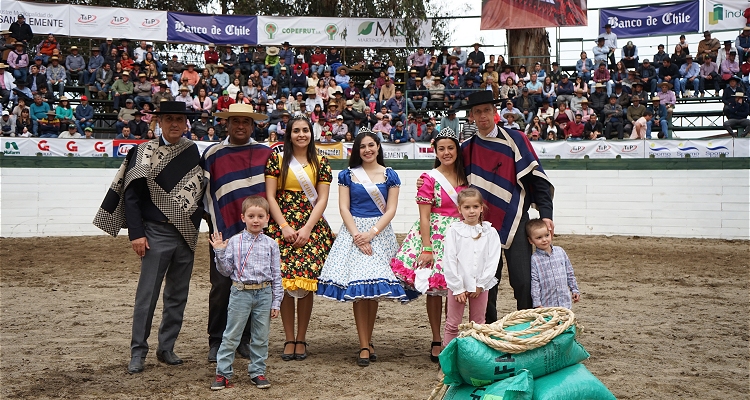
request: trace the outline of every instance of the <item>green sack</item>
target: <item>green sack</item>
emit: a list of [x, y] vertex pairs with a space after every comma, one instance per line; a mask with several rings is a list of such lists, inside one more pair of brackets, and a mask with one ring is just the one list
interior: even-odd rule
[[[471, 337], [457, 338], [451, 341], [440, 354], [440, 365], [445, 374], [444, 383], [450, 385], [468, 384], [474, 386], [484, 386], [513, 376], [522, 369], [526, 369], [535, 377], [541, 377], [587, 359], [589, 355], [586, 351], [575, 339], [575, 326], [573, 325], [542, 347], [516, 354], [505, 353], [494, 349]], [[523, 330], [529, 328], [530, 322], [505, 328], [508, 330]]]
[[576, 364], [534, 380], [534, 385], [533, 400], [616, 400], [616, 397], [608, 390], [606, 386], [587, 370], [585, 366], [581, 364]]
[[477, 387], [469, 385], [451, 386], [444, 395], [443, 400], [532, 400], [534, 386], [532, 374], [526, 370], [522, 370], [515, 376], [492, 384], [487, 386]]

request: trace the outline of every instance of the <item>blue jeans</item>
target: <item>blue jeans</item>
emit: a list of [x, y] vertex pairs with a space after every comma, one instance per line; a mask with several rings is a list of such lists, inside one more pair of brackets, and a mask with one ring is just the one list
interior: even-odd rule
[[229, 304], [227, 310], [227, 322], [220, 347], [217, 354], [217, 361], [216, 374], [231, 379], [233, 375], [233, 364], [236, 350], [239, 345], [246, 323], [251, 324], [251, 333], [249, 345], [251, 361], [248, 366], [248, 373], [251, 379], [266, 373], [266, 360], [268, 356], [268, 343], [270, 327], [270, 315], [273, 295], [271, 286], [256, 290], [239, 290], [233, 285], [230, 290]]
[[[681, 78], [680, 80], [679, 78], [680, 93], [684, 95], [684, 91], [689, 88], [687, 87], [691, 84], [688, 80], [688, 78]], [[697, 77], [692, 81], [692, 88], [694, 92], [693, 95], [697, 95], [700, 91], [700, 79], [701, 78]]]
[[150, 103], [152, 99], [151, 96], [135, 96], [134, 98], [134, 102], [135, 104], [139, 109], [142, 108], [142, 103], [147, 102], [149, 102]]
[[324, 64], [320, 65], [311, 65], [309, 71], [309, 72], [311, 76], [313, 72], [317, 72], [319, 76], [323, 76], [326, 65]]
[[96, 73], [90, 73], [88, 69], [84, 69], [81, 73], [81, 84], [84, 85], [93, 85], [95, 82], [96, 77]]
[[[426, 109], [427, 107], [427, 97], [423, 97], [421, 100], [417, 100], [407, 99], [407, 105], [409, 110], [414, 111], [412, 110], [422, 109]], [[417, 105], [419, 105], [419, 107], [415, 107], [414, 101], [416, 101]]]
[[25, 81], [27, 77], [27, 68], [19, 68], [21, 69], [17, 69], [13, 70], [13, 75], [16, 80], [20, 80]]
[[109, 92], [110, 86], [105, 84], [104, 86], [99, 82], [95, 82], [95, 85], [99, 92]]
[[395, 122], [394, 123], [399, 120], [404, 123], [406, 122], [406, 115], [407, 114], [403, 113], [400, 115], [397, 113], [391, 112], [391, 120]]
[[93, 127], [94, 124], [92, 119], [88, 121], [83, 123], [79, 120], [76, 120], [75, 123], [77, 130], [80, 134], [85, 136], [85, 131], [84, 133], [85, 128], [90, 127], [94, 128]]
[[[663, 138], [669, 138], [668, 131], [668, 124], [666, 120], [661, 120], [657, 122], [659, 122], [660, 130], [663, 136]], [[653, 120], [647, 121], [647, 127], [646, 138], [651, 140], [652, 136], [652, 127], [655, 121], [655, 120], [651, 119]]]
[[[61, 80], [57, 85], [58, 92], [61, 97], [64, 93], [65, 82]], [[53, 93], [55, 88], [53, 82], [52, 84], [49, 80], [47, 83], [49, 92]]]

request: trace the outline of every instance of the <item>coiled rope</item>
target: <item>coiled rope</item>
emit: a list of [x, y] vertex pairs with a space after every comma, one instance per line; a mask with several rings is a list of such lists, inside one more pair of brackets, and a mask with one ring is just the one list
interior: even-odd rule
[[[571, 310], [561, 307], [548, 307], [522, 310], [510, 313], [501, 319], [491, 324], [479, 324], [472, 322], [459, 325], [459, 337], [472, 337], [490, 347], [504, 353], [517, 354], [544, 346], [575, 323], [575, 315]], [[427, 400], [439, 400], [443, 398], [448, 388], [441, 379], [439, 383], [429, 396]], [[505, 328], [522, 324], [530, 321], [530, 326], [522, 330], [506, 330]]]

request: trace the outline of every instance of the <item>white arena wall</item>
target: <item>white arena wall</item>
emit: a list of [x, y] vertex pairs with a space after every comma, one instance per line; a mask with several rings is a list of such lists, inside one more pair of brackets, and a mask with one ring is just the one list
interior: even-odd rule
[[[750, 171], [733, 169], [721, 170], [576, 170], [553, 169], [547, 171], [555, 187], [554, 212], [557, 233], [587, 235], [630, 235], [668, 237], [741, 239], [750, 239]], [[0, 237], [11, 237], [103, 235], [91, 222], [116, 171], [112, 168], [0, 168]], [[392, 224], [396, 232], [405, 233], [418, 217], [418, 209], [414, 201], [416, 191], [415, 182], [421, 171], [413, 170], [399, 170], [402, 182], [398, 212]], [[335, 230], [342, 226], [337, 204], [337, 186], [334, 181], [326, 216]]]

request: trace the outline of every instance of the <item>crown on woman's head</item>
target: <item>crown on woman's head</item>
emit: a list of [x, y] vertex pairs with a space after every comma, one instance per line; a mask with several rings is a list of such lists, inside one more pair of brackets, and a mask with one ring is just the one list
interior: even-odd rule
[[457, 133], [452, 130], [451, 128], [448, 127], [442, 128], [435, 138], [436, 141], [443, 138], [448, 138], [455, 139], [457, 142], [459, 139]]

